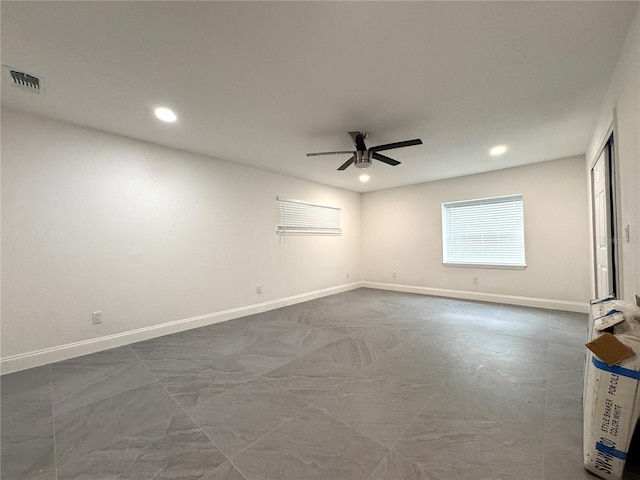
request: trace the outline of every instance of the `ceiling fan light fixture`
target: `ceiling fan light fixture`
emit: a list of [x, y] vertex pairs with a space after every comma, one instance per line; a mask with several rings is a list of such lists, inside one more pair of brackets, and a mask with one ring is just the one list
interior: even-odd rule
[[367, 150], [357, 151], [355, 155], [356, 157], [354, 162], [355, 168], [369, 168], [372, 162], [371, 159], [371, 152]]

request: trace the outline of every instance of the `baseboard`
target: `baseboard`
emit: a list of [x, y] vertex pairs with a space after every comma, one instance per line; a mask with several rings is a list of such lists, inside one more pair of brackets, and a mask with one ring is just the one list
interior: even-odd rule
[[588, 313], [588, 303], [475, 292], [362, 281], [310, 292], [251, 305], [174, 321], [134, 330], [11, 356], [0, 359], [0, 374], [6, 374], [130, 344], [166, 335], [226, 321], [245, 316], [264, 312], [363, 287], [452, 298], [552, 309], [584, 313]]
[[245, 316], [264, 312], [359, 288], [363, 285], [361, 281], [273, 300], [265, 302], [174, 321], [134, 330], [96, 338], [7, 357], [0, 359], [0, 374], [6, 374], [52, 363], [104, 350], [118, 347], [145, 340], [226, 321]]
[[363, 281], [361, 287], [429, 295], [459, 299], [480, 301], [513, 305], [559, 310], [583, 313], [588, 313], [589, 309], [589, 304], [580, 302], [528, 297], [465, 291], [406, 285], [391, 284]]

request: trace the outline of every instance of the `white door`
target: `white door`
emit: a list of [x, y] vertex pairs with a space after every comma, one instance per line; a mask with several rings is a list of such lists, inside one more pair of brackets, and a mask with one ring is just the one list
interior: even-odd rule
[[592, 187], [595, 255], [596, 276], [596, 297], [601, 298], [614, 293], [613, 288], [612, 261], [611, 242], [611, 210], [609, 180], [605, 148], [592, 168]]
[[596, 297], [601, 298], [609, 295], [609, 264], [608, 241], [607, 214], [606, 170], [605, 153], [603, 151], [593, 167], [592, 172], [592, 196], [594, 203], [594, 237], [596, 276]]

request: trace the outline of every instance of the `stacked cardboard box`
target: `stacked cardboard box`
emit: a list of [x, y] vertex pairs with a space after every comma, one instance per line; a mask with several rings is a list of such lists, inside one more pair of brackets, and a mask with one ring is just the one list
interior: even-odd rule
[[640, 308], [608, 298], [592, 301], [589, 322], [584, 391], [584, 467], [591, 472], [605, 479], [621, 479], [629, 447], [640, 412]]

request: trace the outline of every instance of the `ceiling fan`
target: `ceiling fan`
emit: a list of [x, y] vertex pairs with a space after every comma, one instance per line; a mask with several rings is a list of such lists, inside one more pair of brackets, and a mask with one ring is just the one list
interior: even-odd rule
[[344, 170], [352, 164], [359, 168], [367, 168], [371, 166], [373, 159], [377, 160], [392, 166], [400, 165], [400, 162], [377, 152], [398, 148], [422, 144], [421, 139], [410, 140], [380, 145], [373, 147], [367, 148], [364, 141], [368, 136], [368, 132], [348, 132], [354, 143], [356, 150], [312, 153], [307, 154], [308, 157], [313, 156], [341, 154], [352, 154], [352, 157], [339, 167], [337, 170]]

